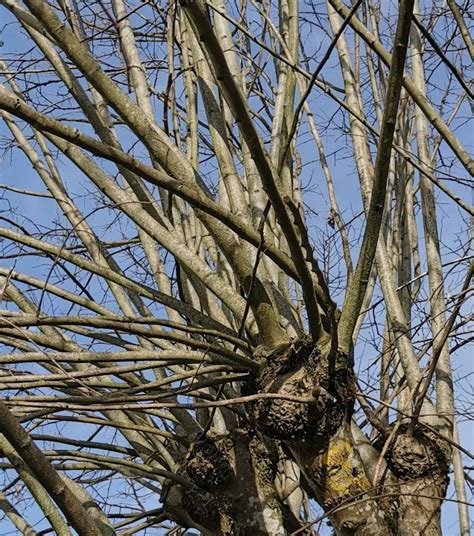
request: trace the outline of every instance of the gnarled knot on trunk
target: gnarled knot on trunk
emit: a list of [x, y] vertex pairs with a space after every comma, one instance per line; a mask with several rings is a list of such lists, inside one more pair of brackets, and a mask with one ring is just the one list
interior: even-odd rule
[[208, 535], [231, 536], [263, 536], [268, 534], [268, 522], [280, 526], [283, 522], [288, 525], [290, 532], [299, 528], [299, 523], [288, 508], [281, 503], [274, 485], [278, 463], [278, 453], [273, 441], [265, 442], [255, 430], [244, 427], [234, 429], [231, 433], [221, 436], [209, 435], [204, 438], [198, 436], [183, 457], [178, 472], [190, 485], [172, 482], [166, 486], [166, 491], [161, 497], [170, 518], [185, 526], [194, 527]]
[[195, 487], [185, 491], [182, 497], [182, 504], [188, 513], [195, 522], [212, 531], [219, 531], [223, 535], [233, 536], [235, 533], [234, 523], [232, 518], [233, 504], [233, 499], [222, 494], [216, 495], [206, 492], [199, 488]]
[[259, 375], [248, 388], [249, 392], [283, 394], [300, 397], [313, 397], [315, 402], [303, 403], [281, 399], [262, 399], [253, 404], [252, 413], [257, 426], [267, 437], [287, 441], [310, 441], [316, 445], [324, 442], [339, 428], [348, 408], [352, 405], [354, 396], [354, 382], [351, 364], [347, 357], [337, 353], [331, 364], [329, 357], [329, 345], [315, 345], [309, 339], [297, 339], [267, 355]]
[[397, 435], [388, 450], [386, 456], [387, 463], [395, 476], [404, 481], [424, 478], [428, 476], [447, 475], [450, 463], [451, 451], [449, 443], [433, 432], [425, 427], [421, 426], [417, 426], [413, 431], [409, 430], [408, 426], [405, 426]]
[[208, 437], [204, 437], [196, 440], [191, 446], [186, 456], [184, 467], [190, 479], [199, 486], [210, 491], [224, 485], [229, 482], [232, 477], [232, 469], [228, 457], [224, 451], [224, 449], [219, 447], [214, 440]]
[[190, 482], [188, 487], [170, 483], [162, 496], [162, 500], [171, 517], [183, 522], [183, 515], [199, 526], [203, 527], [208, 531], [225, 536], [235, 536], [236, 532], [234, 526], [233, 513], [235, 505], [234, 498], [227, 493], [227, 488], [234, 480], [235, 474], [231, 463], [229, 450], [233, 449], [233, 440], [228, 437], [218, 438], [208, 435], [204, 437], [199, 436], [191, 443], [178, 470], [178, 474]]

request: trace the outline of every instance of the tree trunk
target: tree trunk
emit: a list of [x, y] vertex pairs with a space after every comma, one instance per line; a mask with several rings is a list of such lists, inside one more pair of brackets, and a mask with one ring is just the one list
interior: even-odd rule
[[[365, 536], [421, 534], [440, 535], [440, 508], [447, 489], [450, 453], [449, 445], [437, 435], [419, 424], [413, 430], [407, 426], [399, 430], [393, 441], [388, 427], [384, 437], [380, 436], [373, 443], [369, 459], [363, 459], [350, 426], [353, 413], [355, 390], [354, 376], [350, 357], [333, 351], [329, 340], [317, 345], [301, 338], [267, 355], [258, 354], [254, 357], [262, 363], [261, 372], [248, 382], [246, 394], [269, 393], [312, 399], [310, 403], [266, 398], [254, 403], [250, 412], [257, 431], [238, 430], [224, 437], [208, 435], [195, 441], [184, 456], [181, 470], [193, 485], [188, 491], [173, 485], [166, 503], [184, 523], [179, 504], [195, 526], [205, 533], [228, 535], [254, 534], [261, 535], [283, 535], [295, 532], [310, 534], [312, 529], [301, 526], [276, 489], [276, 471], [283, 452], [294, 459], [302, 474], [301, 483], [309, 497], [317, 501], [326, 513], [337, 535], [346, 536]], [[384, 468], [376, 486], [373, 485], [374, 469], [378, 465]]]

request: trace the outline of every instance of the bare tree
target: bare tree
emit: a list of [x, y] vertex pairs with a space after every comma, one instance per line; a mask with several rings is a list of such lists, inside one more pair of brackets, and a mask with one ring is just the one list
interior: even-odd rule
[[[442, 506], [450, 501], [457, 505], [459, 533], [470, 534], [467, 488], [473, 455], [460, 442], [458, 428], [473, 412], [465, 393], [470, 377], [463, 362], [473, 335], [467, 303], [472, 291], [472, 208], [468, 201], [474, 164], [465, 148], [472, 91], [469, 76], [473, 50], [465, 8], [453, 0], [422, 4], [418, 0], [341, 2], [182, 0], [178, 2], [108, 0], [84, 1], [1, 0], [5, 40], [0, 64], [3, 167], [9, 175], [2, 185], [0, 235], [2, 239], [0, 342], [0, 429], [2, 534], [113, 535], [151, 534], [260, 535], [312, 534], [363, 535], [440, 535]], [[454, 493], [446, 497], [451, 473]]]

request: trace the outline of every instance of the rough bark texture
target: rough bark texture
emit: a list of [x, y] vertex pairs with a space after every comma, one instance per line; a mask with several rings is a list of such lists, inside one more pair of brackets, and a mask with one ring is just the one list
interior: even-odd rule
[[440, 511], [442, 500], [445, 496], [449, 480], [448, 476], [451, 453], [448, 443], [430, 431], [417, 427], [414, 431], [408, 430], [398, 433], [386, 457], [389, 466], [394, 475], [398, 478], [399, 486], [399, 495], [397, 499], [398, 513], [397, 524], [398, 534], [410, 534], [417, 533], [429, 536], [441, 535], [440, 516]]
[[440, 535], [440, 506], [447, 490], [450, 453], [449, 445], [436, 434], [418, 425], [412, 430], [405, 425], [391, 438], [389, 428], [386, 436], [373, 442], [374, 452], [384, 458], [384, 470], [375, 489], [372, 481], [373, 475], [370, 468], [357, 449], [350, 425], [353, 410], [355, 387], [351, 359], [339, 353], [332, 355], [330, 342], [315, 345], [306, 339], [295, 339], [291, 344], [283, 346], [271, 353], [257, 352], [255, 357], [261, 364], [261, 371], [248, 382], [246, 394], [273, 393], [314, 398], [314, 402], [302, 403], [281, 399], [263, 399], [254, 403], [249, 413], [257, 432], [239, 430], [225, 437], [199, 437], [183, 457], [181, 472], [193, 485], [185, 491], [176, 484], [171, 487], [166, 500], [167, 507], [175, 512], [176, 518], [199, 528], [204, 534], [239, 535], [290, 534], [294, 531], [303, 529], [275, 489], [276, 467], [283, 451], [295, 460], [302, 473], [305, 491], [324, 508], [337, 535], [346, 536], [365, 536], [421, 534]]
[[278, 462], [278, 453], [274, 443], [267, 444], [258, 434], [243, 429], [237, 430], [223, 438], [214, 437], [209, 434], [204, 438], [198, 438], [191, 446], [185, 456], [180, 471], [190, 482], [190, 488], [184, 489], [178, 485], [171, 485], [165, 497], [166, 507], [180, 523], [198, 528], [205, 534], [219, 534], [224, 536], [243, 535], [265, 535], [269, 534], [282, 535], [300, 528], [299, 524], [287, 505], [283, 504], [278, 495], [274, 484]]
[[[0, 389], [6, 393], [0, 409], [0, 458], [4, 457], [6, 501], [15, 492], [19, 505], [0, 501], [15, 526], [29, 530], [15, 511], [32, 496], [55, 534], [131, 534], [176, 523], [171, 532], [190, 527], [207, 536], [316, 535], [313, 506], [317, 501], [338, 536], [441, 534], [440, 511], [447, 490], [455, 407], [456, 383], [467, 381], [459, 374], [453, 383], [450, 355], [470, 340], [461, 308], [469, 296], [472, 264], [461, 292], [455, 293], [460, 265], [467, 260], [468, 244], [445, 243], [436, 213], [436, 185], [472, 217], [472, 209], [460, 199], [466, 180], [457, 177], [457, 165], [472, 171], [472, 161], [448, 125], [459, 126], [468, 105], [457, 84], [470, 94], [455, 28], [471, 53], [461, 8], [448, 0], [454, 19], [437, 10], [418, 13], [417, 0], [400, 0], [396, 7], [373, 0], [326, 0], [311, 17], [297, 0], [234, 2], [219, 0], [69, 2], [0, 0], [30, 44], [10, 43], [0, 65], [0, 117], [11, 134], [0, 136], [1, 155], [20, 150], [15, 166], [29, 162], [41, 181], [40, 191], [14, 176], [13, 186], [0, 184], [0, 198], [12, 213], [1, 218], [0, 317]], [[313, 205], [318, 166], [306, 144], [311, 132], [329, 190], [329, 220]], [[469, 532], [461, 450], [453, 458], [462, 534]], [[103, 493], [104, 475], [118, 488], [124, 484], [132, 490], [122, 503]], [[18, 198], [57, 204], [30, 218]], [[445, 63], [434, 104], [424, 86]], [[370, 355], [352, 355], [360, 331], [372, 347]], [[448, 40], [442, 47], [422, 29], [435, 27]], [[319, 78], [328, 59], [341, 76]], [[154, 491], [158, 508], [146, 509], [142, 495]], [[12, 490], [18, 477], [29, 497]], [[352, 195], [359, 186], [363, 196], [359, 208]], [[460, 256], [445, 263], [443, 250]], [[339, 252], [336, 225], [342, 240], [343, 258]], [[342, 188], [333, 173], [348, 179]], [[55, 423], [66, 425], [53, 437]], [[456, 194], [443, 184], [455, 182]], [[316, 29], [322, 40], [311, 42]]]

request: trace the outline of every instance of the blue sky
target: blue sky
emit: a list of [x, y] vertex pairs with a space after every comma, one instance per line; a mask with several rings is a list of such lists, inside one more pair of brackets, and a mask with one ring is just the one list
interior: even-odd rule
[[[324, 233], [329, 233], [326, 223], [328, 212], [326, 189], [313, 142], [302, 129], [299, 135], [299, 146], [304, 163], [301, 179], [302, 183], [308, 186], [305, 195], [305, 202], [317, 213], [309, 219], [315, 243], [319, 243]], [[348, 157], [350, 150], [343, 140], [329, 130], [323, 137], [328, 154], [333, 153], [329, 160], [339, 201], [346, 221], [359, 213], [361, 206], [357, 176], [352, 161]], [[53, 219], [64, 220], [53, 201], [7, 192], [0, 192], [0, 211], [14, 217], [31, 231], [37, 226], [50, 226]], [[44, 186], [24, 156], [18, 150], [4, 155], [0, 163], [0, 182], [18, 188], [44, 192]], [[443, 240], [443, 262], [449, 262], [457, 257], [452, 250], [456, 245], [455, 235], [466, 232], [467, 224], [465, 214], [448, 202], [444, 194], [438, 193], [440, 230]], [[0, 38], [5, 44], [0, 50], [0, 55], [23, 52], [30, 46], [15, 27], [8, 24], [10, 17], [6, 10], [1, 9], [1, 20], [5, 25]], [[67, 163], [62, 163], [61, 169], [67, 185], [76, 195], [85, 195], [82, 208], [86, 214], [91, 205], [86, 194], [91, 189], [80, 172]], [[471, 356], [472, 347], [467, 346], [452, 356], [455, 377], [463, 378], [463, 389], [470, 390], [469, 378], [474, 372]], [[112, 216], [105, 210], [101, 210], [88, 217], [89, 223], [102, 228], [99, 233], [106, 241], [120, 237], [120, 233], [108, 226]], [[377, 358], [380, 348], [375, 348], [362, 338], [356, 350], [356, 359], [360, 368], [364, 369]], [[328, 97], [315, 90], [310, 99], [311, 107], [318, 112], [321, 118], [330, 117], [334, 110], [334, 106]], [[443, 508], [443, 523], [445, 534], [456, 534], [456, 504], [447, 502]], [[474, 444], [471, 421], [460, 418], [461, 444], [472, 450]], [[473, 138], [468, 124], [459, 118], [456, 133], [467, 149], [472, 148]], [[32, 273], [43, 269], [44, 260], [29, 257], [18, 262], [18, 269]], [[334, 83], [340, 83], [335, 52], [323, 73], [324, 77]], [[457, 291], [465, 271], [464, 267], [453, 271], [447, 282], [447, 289], [452, 293]], [[442, 87], [444, 82], [439, 70], [431, 81], [430, 96], [434, 101], [439, 100], [440, 92], [435, 86]], [[447, 185], [464, 198], [469, 197], [469, 189], [448, 181]], [[351, 227], [351, 238], [356, 238], [361, 231], [360, 223]], [[84, 430], [74, 430], [68, 426], [68, 433], [84, 437]], [[10, 134], [2, 121], [0, 127], [1, 138]], [[456, 175], [466, 177], [463, 171], [458, 165], [451, 172]], [[307, 39], [323, 39], [323, 35], [316, 32]], [[459, 116], [466, 117], [469, 112], [467, 105]], [[381, 317], [384, 311], [380, 305], [375, 314]], [[7, 259], [1, 263], [9, 267], [13, 259]], [[463, 402], [458, 409], [462, 412], [468, 408]], [[0, 524], [0, 535], [7, 534]], [[452, 498], [452, 486], [447, 495]], [[470, 395], [461, 392], [461, 396], [466, 398]], [[321, 534], [326, 534], [323, 528]]]

